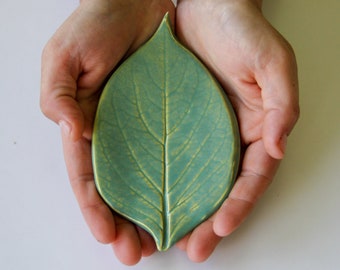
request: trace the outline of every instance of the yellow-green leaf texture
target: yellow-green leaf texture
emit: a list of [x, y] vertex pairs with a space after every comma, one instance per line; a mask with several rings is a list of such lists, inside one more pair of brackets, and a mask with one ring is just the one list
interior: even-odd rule
[[152, 235], [159, 250], [166, 250], [215, 212], [227, 196], [233, 184], [238, 168], [240, 146], [237, 123], [232, 107], [220, 86], [198, 59], [178, 42], [172, 33], [168, 17], [166, 15], [154, 36], [123, 63], [113, 74], [109, 80], [101, 96], [95, 121], [93, 140], [93, 159], [96, 186], [107, 204], [115, 211], [144, 229]]

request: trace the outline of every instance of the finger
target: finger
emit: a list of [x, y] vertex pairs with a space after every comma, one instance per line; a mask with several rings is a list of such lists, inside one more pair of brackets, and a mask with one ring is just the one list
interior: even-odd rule
[[188, 242], [191, 234], [191, 232], [190, 232], [176, 243], [177, 248], [178, 248], [183, 251], [186, 251]]
[[201, 224], [191, 233], [190, 237], [187, 242], [186, 251], [189, 258], [191, 260], [194, 262], [202, 262], [209, 258], [220, 241], [222, 238], [216, 235], [213, 229], [213, 220], [207, 220]]
[[249, 214], [258, 200], [262, 195], [271, 183], [279, 164], [279, 160], [273, 159], [266, 151], [262, 141], [257, 141], [249, 146], [244, 157], [241, 172], [229, 196], [218, 211], [214, 221], [214, 232], [221, 237], [225, 237], [234, 231], [244, 220]]
[[140, 260], [142, 256], [142, 249], [139, 236], [135, 226], [130, 222], [120, 217], [116, 217], [116, 238], [112, 246], [115, 253], [117, 257], [123, 264], [128, 265], [133, 265], [137, 264]]
[[136, 226], [139, 236], [141, 246], [142, 254], [143, 257], [147, 257], [152, 255], [156, 250], [157, 249], [156, 246], [155, 242], [150, 234], [141, 228], [137, 226]]
[[[118, 52], [113, 54], [111, 58], [101, 57], [92, 52], [96, 52], [96, 46], [89, 42], [95, 38], [87, 36], [93, 32], [84, 30], [87, 21], [82, 21], [82, 17], [79, 12], [74, 12], [59, 29], [44, 49], [42, 56], [41, 83], [40, 104], [42, 112], [49, 118], [58, 124], [63, 121], [69, 128], [71, 139], [76, 140], [80, 138], [83, 134], [85, 127], [88, 116], [94, 111], [88, 107], [96, 107], [85, 103], [93, 102], [97, 102], [98, 96], [98, 91], [109, 73], [124, 53], [124, 51], [117, 49]], [[78, 33], [84, 33], [80, 46]], [[85, 59], [84, 55], [89, 55], [90, 60]], [[80, 48], [86, 48], [85, 52]], [[103, 45], [103, 52], [106, 47]], [[81, 105], [86, 109], [82, 110]], [[87, 115], [84, 115], [84, 110]], [[100, 36], [98, 32], [97, 36]]]
[[66, 132], [63, 131], [62, 134], [64, 154], [69, 177], [72, 188], [84, 218], [95, 238], [102, 243], [110, 243], [114, 241], [116, 237], [116, 233], [115, 222], [111, 211], [100, 197], [95, 187], [91, 157], [91, 149], [90, 142], [84, 139], [76, 141], [71, 140]]
[[49, 118], [59, 124], [62, 120], [66, 126], [67, 125], [72, 138], [80, 137], [83, 128], [84, 122], [83, 116], [79, 107], [75, 100], [76, 96], [77, 86], [76, 82], [80, 71], [77, 65], [80, 61], [73, 57], [74, 62], [70, 61], [70, 52], [66, 50], [61, 49], [56, 38], [51, 40], [45, 48], [42, 56], [41, 87], [40, 104], [42, 112]]
[[298, 83], [296, 62], [294, 54], [289, 44], [284, 41], [282, 43], [288, 46], [281, 46], [275, 51], [275, 55], [267, 65], [256, 75], [258, 83], [262, 90], [263, 107], [265, 112], [264, 122], [262, 134], [266, 150], [273, 158], [282, 159], [284, 155], [287, 137], [293, 128], [299, 116]]

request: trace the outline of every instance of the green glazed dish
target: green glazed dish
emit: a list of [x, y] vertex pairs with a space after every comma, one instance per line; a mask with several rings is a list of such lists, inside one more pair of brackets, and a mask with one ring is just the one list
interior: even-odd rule
[[159, 250], [166, 250], [214, 213], [221, 205], [228, 195], [237, 174], [240, 155], [240, 142], [237, 121], [232, 107], [222, 89], [209, 72], [195, 56], [178, 42], [172, 32], [168, 16], [165, 16], [160, 26], [152, 38], [127, 59], [112, 75], [104, 89], [98, 107], [95, 121], [92, 145], [95, 180], [98, 191], [107, 204], [116, 212], [149, 232], [153, 237]]

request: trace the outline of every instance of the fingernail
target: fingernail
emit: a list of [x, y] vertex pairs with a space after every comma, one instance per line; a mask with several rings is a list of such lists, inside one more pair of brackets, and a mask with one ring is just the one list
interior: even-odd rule
[[67, 136], [69, 136], [71, 132], [71, 125], [65, 121], [63, 120], [62, 119], [59, 123], [59, 125], [63, 134]]
[[285, 153], [287, 144], [287, 136], [288, 138], [287, 134], [286, 134], [282, 136], [280, 142], [280, 147], [283, 154]]

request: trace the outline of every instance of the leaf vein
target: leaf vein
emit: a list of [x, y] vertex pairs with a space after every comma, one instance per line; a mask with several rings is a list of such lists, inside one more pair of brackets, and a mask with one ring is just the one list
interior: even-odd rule
[[[194, 102], [191, 102], [189, 107], [187, 108], [185, 112], [183, 112], [183, 116], [179, 118], [179, 119], [174, 125], [170, 131], [168, 135], [170, 136], [172, 134], [176, 132], [183, 122], [188, 113], [191, 109], [193, 106]], [[192, 95], [191, 99], [192, 101], [197, 94], [197, 91], [193, 91], [193, 95]], [[196, 81], [196, 85], [192, 88], [196, 88], [198, 84], [198, 80], [194, 80]]]
[[[140, 197], [149, 205], [153, 208], [156, 209], [157, 212], [161, 213], [161, 209], [157, 206], [153, 204], [148, 200], [147, 200], [145, 196], [143, 196], [141, 192], [137, 190], [130, 184], [126, 181], [126, 180], [121, 174], [118, 168], [113, 164], [112, 163], [110, 158], [105, 150], [106, 148], [100, 140], [100, 144], [99, 144], [102, 149], [102, 152], [104, 156], [104, 159], [108, 162], [106, 163], [111, 164], [111, 168], [116, 172], [120, 179], [124, 182], [126, 187], [134, 194], [135, 194]], [[105, 179], [106, 179], [106, 182], [108, 183], [112, 182], [110, 181], [112, 180], [107, 178], [109, 176], [101, 176]], [[158, 224], [158, 221], [153, 221], [157, 224]]]
[[140, 118], [144, 126], [148, 132], [158, 143], [163, 144], [162, 140], [158, 137], [156, 133], [149, 127], [143, 113], [142, 113], [140, 101], [140, 90], [135, 81], [134, 79], [134, 81], [135, 91], [137, 103], [137, 109], [140, 116]]
[[121, 127], [122, 127], [119, 119], [117, 115], [118, 113], [118, 112], [115, 105], [113, 101], [112, 102], [112, 106], [115, 112], [114, 114], [120, 131], [125, 141], [125, 143], [134, 161], [138, 168], [138, 169], [143, 175], [148, 183], [158, 191], [159, 195], [163, 196], [162, 195], [162, 192], [160, 188], [156, 185], [150, 176], [145, 172], [140, 165], [134, 152], [129, 143], [129, 141], [126, 135]]
[[212, 98], [212, 96], [210, 95], [208, 100], [204, 109], [204, 113], [202, 113], [200, 118], [199, 121], [198, 120], [193, 128], [192, 128], [188, 138], [183, 142], [181, 146], [182, 146], [181, 149], [178, 150], [179, 154], [168, 164], [170, 165], [175, 162], [185, 153], [188, 148], [190, 148], [190, 142], [200, 126], [204, 117], [204, 116], [208, 109]]
[[[201, 151], [204, 146], [205, 146], [207, 142], [212, 136], [217, 128], [219, 121], [221, 117], [221, 114], [219, 114], [218, 122], [217, 120], [215, 123], [215, 125], [213, 130], [211, 130], [203, 140], [199, 147], [197, 148], [196, 152], [192, 156], [190, 160], [186, 165], [184, 169], [176, 180], [171, 187], [169, 191], [170, 193], [176, 185], [181, 181], [185, 174], [188, 170], [189, 169], [191, 164], [196, 160], [196, 158]], [[214, 156], [214, 155], [211, 155], [207, 161], [209, 162]], [[216, 154], [217, 151], [215, 151], [214, 154]], [[223, 139], [222, 142], [224, 141]], [[218, 150], [219, 148], [216, 149]], [[204, 165], [203, 167], [205, 167]]]
[[[177, 206], [171, 211], [173, 212], [176, 208], [192, 198], [195, 194], [196, 191], [202, 187], [199, 185], [195, 185], [196, 182], [202, 174], [212, 161], [215, 154], [219, 151], [221, 147], [224, 143], [224, 140], [214, 152], [212, 156], [210, 157], [208, 161], [198, 172], [186, 187], [182, 193], [178, 197], [179, 199], [173, 204]], [[220, 163], [218, 167], [213, 170], [212, 171], [206, 178], [209, 179], [213, 175], [217, 174], [225, 165], [224, 163]], [[188, 194], [186, 194], [188, 190], [190, 190], [191, 188], [191, 192]], [[194, 188], [191, 187], [194, 186]]]

